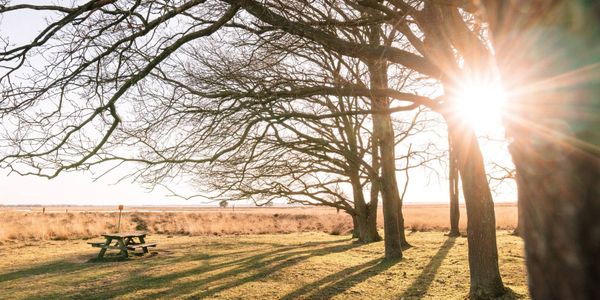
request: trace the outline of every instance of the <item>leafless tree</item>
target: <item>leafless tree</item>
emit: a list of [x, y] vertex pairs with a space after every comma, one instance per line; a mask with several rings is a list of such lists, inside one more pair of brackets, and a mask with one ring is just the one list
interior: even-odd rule
[[[31, 9], [56, 13], [48, 26], [31, 43], [15, 46], [7, 45], [0, 55], [1, 65], [6, 72], [1, 77], [3, 101], [1, 110], [7, 138], [1, 147], [9, 153], [2, 160], [2, 165], [18, 173], [54, 177], [63, 171], [90, 167], [101, 162], [142, 163], [160, 167], [179, 162], [208, 163], [234, 156], [240, 146], [260, 136], [270, 128], [264, 121], [265, 114], [256, 114], [257, 110], [272, 111], [275, 99], [296, 99], [312, 96], [370, 97], [374, 100], [370, 109], [356, 113], [372, 114], [381, 172], [379, 189], [383, 199], [387, 259], [402, 257], [399, 235], [400, 197], [396, 178], [395, 135], [393, 131], [391, 113], [424, 106], [443, 115], [449, 125], [467, 205], [471, 296], [500, 295], [504, 291], [498, 270], [493, 205], [480, 150], [473, 129], [459, 121], [453, 113], [453, 93], [464, 74], [479, 71], [490, 60], [490, 51], [478, 34], [474, 15], [442, 1], [368, 1], [328, 2], [296, 1], [289, 3], [278, 1], [226, 0], [222, 1], [104, 1], [100, 0], [73, 7], [34, 5], [1, 6], [0, 13]], [[267, 35], [298, 39], [300, 47], [309, 42], [346, 57], [356, 58], [369, 66], [369, 86], [350, 84], [340, 86], [332, 82], [319, 86], [277, 84], [273, 78], [257, 77], [255, 85], [238, 94], [218, 94], [223, 82], [208, 81], [190, 98], [178, 92], [172, 93], [171, 103], [197, 114], [175, 121], [182, 125], [169, 133], [173, 138], [165, 145], [145, 145], [135, 153], [126, 152], [125, 147], [143, 143], [137, 138], [147, 133], [135, 131], [138, 120], [128, 120], [125, 111], [147, 111], [151, 116], [156, 108], [165, 105], [164, 98], [146, 99], [133, 92], [137, 87], [155, 84], [156, 91], [164, 87], [152, 74], [160, 68], [164, 79], [178, 76], [168, 70], [171, 65], [182, 58], [182, 49], [193, 42], [211, 35], [217, 40], [236, 35], [248, 36]], [[446, 94], [438, 98], [425, 97], [414, 91], [395, 90], [388, 82], [393, 80], [393, 72], [385, 71], [398, 66], [410, 70], [444, 88]], [[251, 47], [221, 49], [221, 60], [236, 55], [255, 57]], [[202, 144], [187, 144], [188, 137], [202, 136]], [[367, 36], [347, 35], [353, 28], [361, 28]], [[33, 57], [43, 58], [45, 68], [36, 68]], [[386, 40], [391, 31], [399, 33], [391, 40]], [[394, 108], [392, 99], [401, 100], [400, 105]], [[265, 67], [274, 65], [265, 57]], [[163, 122], [173, 122], [165, 114]], [[146, 157], [161, 157], [149, 161]]]
[[[492, 166], [489, 171], [488, 176], [492, 190], [496, 191], [500, 190], [506, 186], [512, 184], [516, 183], [516, 171], [514, 166], [509, 166], [496, 162], [492, 162]], [[518, 201], [517, 204], [518, 215], [517, 220], [517, 225], [513, 232], [513, 235], [522, 236], [523, 220], [523, 213], [522, 202]]]

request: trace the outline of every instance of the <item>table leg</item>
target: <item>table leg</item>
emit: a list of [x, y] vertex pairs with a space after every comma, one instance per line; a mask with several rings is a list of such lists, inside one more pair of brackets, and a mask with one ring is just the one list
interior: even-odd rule
[[121, 250], [120, 254], [124, 257], [122, 258], [128, 258], [128, 254], [127, 247], [123, 238], [119, 238], [121, 239], [118, 239], [119, 247]]
[[[141, 244], [145, 244], [145, 241], [144, 236], [140, 236], [139, 239]], [[147, 247], [142, 247], [143, 251], [143, 253], [147, 253], [149, 252]]]
[[[99, 253], [98, 255], [98, 259], [103, 259], [104, 256], [107, 249], [108, 248], [101, 248]], [[112, 243], [112, 238], [106, 238], [105, 245], [106, 247], [110, 246], [111, 241]]]

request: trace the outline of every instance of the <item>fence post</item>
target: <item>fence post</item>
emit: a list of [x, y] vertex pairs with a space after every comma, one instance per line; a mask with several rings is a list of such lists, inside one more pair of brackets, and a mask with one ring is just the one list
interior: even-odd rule
[[124, 207], [123, 205], [120, 205], [118, 206], [119, 212], [118, 222], [117, 233], [120, 232], [120, 227], [121, 217], [122, 211]]

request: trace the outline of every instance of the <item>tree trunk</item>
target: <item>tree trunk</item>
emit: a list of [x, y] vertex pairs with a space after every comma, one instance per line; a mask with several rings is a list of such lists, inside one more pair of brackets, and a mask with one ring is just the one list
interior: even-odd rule
[[448, 122], [449, 130], [457, 159], [459, 172], [461, 178], [467, 213], [467, 227], [468, 253], [470, 276], [470, 297], [476, 299], [484, 299], [502, 295], [505, 291], [499, 272], [496, 236], [494, 206], [485, 171], [483, 159], [475, 133], [469, 126], [460, 126], [457, 119], [449, 118]]
[[380, 136], [379, 143], [381, 151], [382, 174], [381, 179], [381, 189], [383, 204], [384, 225], [385, 247], [385, 258], [393, 260], [402, 258], [402, 254], [400, 234], [400, 222], [398, 213], [400, 209], [397, 182], [396, 182], [394, 149], [395, 147], [394, 138], [389, 115], [382, 114], [374, 116], [374, 123], [379, 126]]
[[352, 238], [355, 239], [355, 238], [360, 239], [359, 236], [360, 238], [359, 231], [360, 233], [359, 225], [358, 221], [357, 216], [356, 214], [350, 214], [352, 218], [353, 222]]
[[[402, 250], [400, 236], [399, 220], [400, 198], [398, 191], [396, 176], [395, 153], [395, 138], [390, 113], [373, 113], [374, 140], [378, 145], [380, 152], [381, 175], [379, 183], [379, 187], [382, 195], [384, 224], [384, 231], [385, 259], [388, 260], [402, 259]], [[367, 63], [370, 79], [370, 86], [374, 89], [384, 89], [388, 87], [387, 64], [385, 60], [374, 59]], [[389, 108], [389, 99], [385, 97], [371, 97], [372, 102], [371, 107], [375, 110], [384, 111]], [[380, 44], [380, 35], [378, 26], [372, 26], [369, 35], [369, 41], [374, 44]]]
[[369, 243], [382, 240], [377, 231], [376, 216], [375, 217], [371, 214], [369, 205], [366, 204], [359, 175], [357, 170], [353, 170], [350, 176], [353, 189], [353, 194], [355, 213], [353, 219], [355, 228], [353, 236], [359, 239], [360, 242], [365, 243]]
[[[395, 155], [395, 138], [392, 125], [390, 113], [377, 113], [373, 115], [373, 121], [374, 131], [376, 134], [373, 138], [378, 145], [380, 152], [381, 176], [379, 181], [380, 185], [379, 187], [382, 195], [384, 223], [385, 259], [392, 260], [402, 258], [402, 254], [399, 224], [399, 198], [396, 178]], [[387, 69], [386, 62], [381, 60], [376, 60], [368, 64], [372, 88], [383, 88], [387, 87]], [[372, 108], [375, 110], [386, 110], [389, 106], [389, 100], [384, 97], [372, 97]]]
[[[484, 1], [493, 41], [505, 87], [512, 91], [521, 91], [511, 99], [505, 122], [507, 135], [512, 141], [509, 147], [516, 169], [519, 202], [523, 211], [522, 233], [525, 243], [530, 292], [533, 299], [600, 299], [600, 147], [600, 18], [600, 4], [596, 1], [527, 1], [528, 9], [524, 11], [516, 2]], [[519, 55], [515, 55], [514, 49], [520, 49]], [[518, 81], [513, 80], [518, 73]]]
[[[512, 234], [516, 236], [523, 236], [523, 211], [524, 213], [523, 205], [523, 201], [519, 200], [518, 201], [517, 206], [518, 212], [517, 221], [517, 225]], [[517, 185], [517, 191], [521, 191], [524, 189], [519, 189]], [[515, 178], [517, 182], [519, 181]], [[520, 198], [519, 195], [518, 198]]]
[[407, 242], [404, 226], [404, 220], [402, 210], [402, 201], [399, 202], [398, 211], [398, 223], [399, 235], [401, 246], [403, 249], [407, 249], [413, 246]]
[[459, 225], [460, 212], [459, 207], [459, 191], [458, 187], [459, 181], [459, 173], [456, 158], [456, 154], [454, 148], [452, 144], [452, 140], [449, 134], [449, 187], [450, 209], [450, 231], [447, 236], [456, 237], [460, 236]]
[[[372, 168], [375, 174], [371, 174], [371, 182], [370, 199], [368, 207], [368, 213], [369, 222], [375, 224], [375, 230], [377, 230], [377, 223], [378, 207], [380, 191], [380, 170], [381, 168], [380, 163], [379, 152], [379, 148], [376, 136], [378, 136], [378, 132], [374, 126], [372, 136], [373, 134], [371, 150], [372, 156]], [[379, 240], [381, 240], [381, 236], [377, 233]]]

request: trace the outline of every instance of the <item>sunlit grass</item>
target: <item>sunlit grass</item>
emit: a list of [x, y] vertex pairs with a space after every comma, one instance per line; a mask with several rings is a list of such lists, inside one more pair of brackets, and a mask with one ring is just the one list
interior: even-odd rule
[[[129, 299], [141, 298], [156, 299], [198, 298], [247, 299], [321, 299], [325, 298], [344, 299], [462, 299], [467, 296], [469, 285], [466, 238], [446, 238], [441, 232], [420, 232], [407, 235], [414, 247], [405, 251], [405, 258], [397, 263], [383, 263], [383, 242], [366, 245], [353, 244], [347, 236], [336, 236], [320, 233], [299, 233], [280, 235], [176, 237], [170, 238], [160, 235], [149, 236], [149, 241], [158, 242], [157, 254], [123, 262], [87, 263], [97, 252], [83, 241], [60, 241], [38, 242], [34, 245], [0, 246], [3, 254], [0, 260], [0, 294], [5, 298], [93, 298], [104, 299], [114, 297]], [[500, 231], [498, 238], [500, 257], [500, 268], [504, 281], [516, 294], [525, 296], [527, 292], [521, 239]]]

